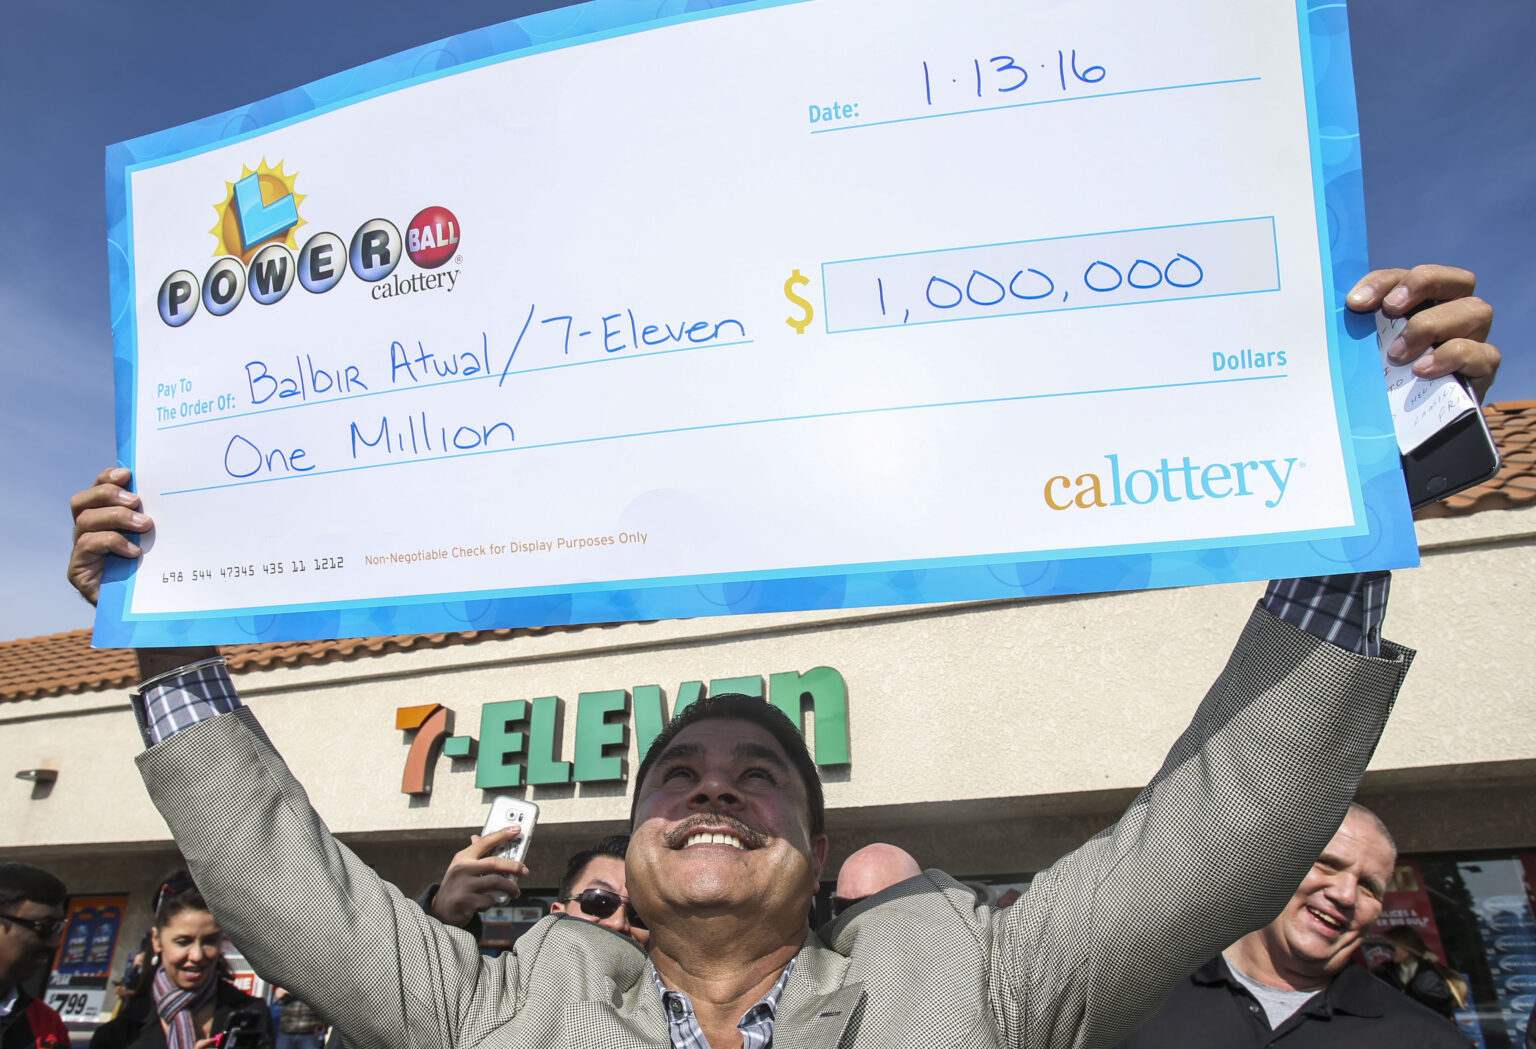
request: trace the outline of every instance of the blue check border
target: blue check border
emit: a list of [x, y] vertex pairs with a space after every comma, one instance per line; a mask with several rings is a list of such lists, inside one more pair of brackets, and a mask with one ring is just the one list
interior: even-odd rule
[[[94, 641], [104, 647], [222, 644], [668, 618], [1095, 592], [1393, 568], [1417, 564], [1417, 549], [1388, 408], [1379, 378], [1372, 323], [1343, 309], [1343, 294], [1367, 267], [1365, 216], [1346, 4], [1296, 4], [1312, 152], [1313, 182], [1326, 300], [1333, 305], [1329, 346], [1343, 452], [1353, 500], [1354, 525], [1320, 532], [1050, 552], [1001, 552], [980, 557], [850, 565], [395, 599], [249, 609], [236, 614], [131, 615], [132, 566], [113, 558], [102, 590]], [[119, 463], [134, 464], [137, 375], [130, 174], [242, 140], [379, 95], [486, 65], [687, 21], [812, 0], [593, 0], [424, 45], [216, 116], [109, 147], [106, 156], [106, 193]]]

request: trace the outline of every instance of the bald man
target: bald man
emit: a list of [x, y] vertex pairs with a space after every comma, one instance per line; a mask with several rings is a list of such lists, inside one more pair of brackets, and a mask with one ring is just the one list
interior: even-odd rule
[[850, 855], [840, 870], [832, 904], [833, 917], [842, 913], [845, 909], [882, 890], [921, 873], [921, 869], [915, 858], [900, 848], [886, 843], [873, 843]]

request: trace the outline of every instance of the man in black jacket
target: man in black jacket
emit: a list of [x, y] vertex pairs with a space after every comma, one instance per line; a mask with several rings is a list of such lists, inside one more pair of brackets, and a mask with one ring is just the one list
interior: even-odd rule
[[4, 863], [0, 865], [0, 1049], [68, 1049], [70, 1042], [66, 1024], [51, 1007], [27, 994], [20, 985], [50, 963], [58, 945], [64, 917], [65, 887], [56, 877], [36, 867], [20, 863]]
[[1408, 1045], [1430, 1049], [1466, 1049], [1466, 1042], [1454, 1025], [1354, 964], [1350, 956], [1378, 915], [1396, 863], [1396, 845], [1378, 816], [1356, 803], [1280, 915], [1270, 924], [1242, 938], [1187, 979], [1143, 1028], [1120, 1045], [1122, 1049], [1225, 1049], [1279, 1045], [1287, 1049], [1399, 1049]]

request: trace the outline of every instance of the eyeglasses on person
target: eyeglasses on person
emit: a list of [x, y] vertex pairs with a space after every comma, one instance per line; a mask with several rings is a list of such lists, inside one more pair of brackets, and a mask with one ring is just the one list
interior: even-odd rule
[[56, 937], [65, 923], [63, 919], [35, 920], [8, 914], [0, 914], [0, 920], [16, 923], [30, 930], [40, 940], [46, 942]]
[[596, 888], [590, 888], [573, 896], [560, 898], [559, 902], [564, 903], [576, 902], [580, 904], [583, 912], [600, 921], [609, 918], [623, 905], [630, 926], [642, 929], [647, 927], [626, 898], [608, 890]]

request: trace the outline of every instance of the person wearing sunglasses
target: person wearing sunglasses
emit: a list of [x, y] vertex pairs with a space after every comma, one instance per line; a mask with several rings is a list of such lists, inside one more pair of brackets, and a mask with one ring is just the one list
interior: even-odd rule
[[[625, 876], [625, 857], [630, 838], [620, 835], [603, 838], [593, 848], [579, 852], [570, 857], [550, 913], [562, 913], [599, 924], [634, 940], [644, 949], [649, 933], [627, 900]], [[430, 887], [417, 902], [438, 920], [479, 935], [479, 912], [494, 906], [503, 906], [520, 893], [515, 877], [519, 865], [495, 855], [511, 837], [507, 829], [483, 837], [475, 836], [469, 846], [454, 857], [441, 882]]]
[[55, 1010], [27, 993], [21, 985], [52, 962], [64, 923], [65, 885], [53, 875], [29, 864], [0, 862], [0, 1049], [68, 1049], [70, 1042], [67, 1026]]
[[626, 895], [625, 858], [629, 842], [627, 834], [603, 838], [593, 849], [576, 853], [570, 859], [558, 890], [558, 900], [551, 905], [551, 913], [562, 913], [598, 924], [631, 938], [643, 948], [647, 946], [649, 932]]

